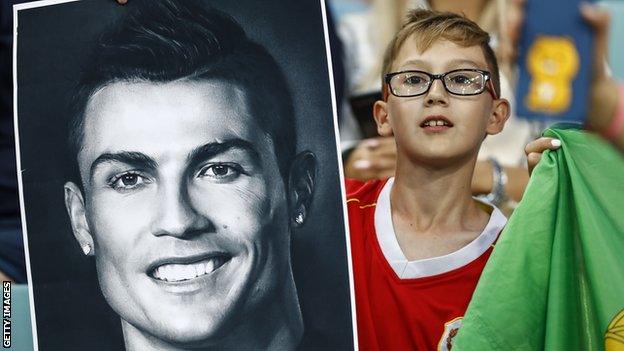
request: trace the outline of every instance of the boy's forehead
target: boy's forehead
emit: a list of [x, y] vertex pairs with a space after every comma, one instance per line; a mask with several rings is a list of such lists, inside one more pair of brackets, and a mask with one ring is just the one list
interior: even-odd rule
[[419, 48], [419, 43], [415, 36], [417, 35], [412, 33], [405, 41], [400, 48], [392, 66], [392, 71], [398, 71], [412, 69], [425, 70], [431, 73], [444, 73], [442, 71], [460, 68], [474, 68], [488, 70], [488, 66], [482, 49], [480, 45], [466, 46], [462, 46], [446, 39], [440, 39], [435, 41], [428, 47], [424, 51]]

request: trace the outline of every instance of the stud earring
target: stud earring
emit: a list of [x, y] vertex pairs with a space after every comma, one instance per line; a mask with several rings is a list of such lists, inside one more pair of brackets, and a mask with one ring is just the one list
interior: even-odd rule
[[300, 212], [296, 215], [295, 219], [295, 223], [299, 226], [301, 226], [303, 224], [304, 220], [304, 214], [301, 212]]
[[84, 253], [84, 254], [88, 256], [91, 252], [92, 249], [90, 244], [86, 243], [81, 246], [81, 247]]
[[294, 219], [295, 225], [296, 227], [300, 227], [304, 223], [306, 215], [306, 210], [305, 206], [301, 205]]

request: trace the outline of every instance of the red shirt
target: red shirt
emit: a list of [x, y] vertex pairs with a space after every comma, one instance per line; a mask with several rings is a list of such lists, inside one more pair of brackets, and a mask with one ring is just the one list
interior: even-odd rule
[[[492, 241], [488, 242], [482, 252], [478, 252], [476, 258], [457, 268], [438, 274], [409, 279], [401, 279], [386, 258], [380, 245], [376, 231], [375, 216], [378, 198], [387, 181], [373, 181], [366, 183], [347, 180], [347, 198], [354, 277], [359, 345], [360, 350], [448, 350], [459, 326], [485, 264], [493, 248]], [[493, 241], [497, 237], [500, 228], [495, 228], [496, 232]], [[387, 209], [389, 214], [389, 194]]]

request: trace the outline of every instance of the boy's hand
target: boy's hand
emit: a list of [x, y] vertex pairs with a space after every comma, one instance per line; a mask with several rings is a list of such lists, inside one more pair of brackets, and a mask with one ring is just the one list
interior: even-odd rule
[[128, 0], [115, 0], [121, 5], [122, 5], [126, 4]]
[[393, 137], [378, 137], [362, 140], [356, 147], [349, 156], [344, 166], [346, 177], [362, 180], [381, 179], [393, 176], [395, 172], [396, 156], [396, 145]]
[[538, 164], [544, 151], [549, 149], [554, 150], [558, 149], [561, 145], [561, 141], [557, 139], [545, 137], [541, 137], [529, 143], [525, 148], [525, 153], [527, 157], [527, 161], [529, 174], [531, 174], [536, 165]]

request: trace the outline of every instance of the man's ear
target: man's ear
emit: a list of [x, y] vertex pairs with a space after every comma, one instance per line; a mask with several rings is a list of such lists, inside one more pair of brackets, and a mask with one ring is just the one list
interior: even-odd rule
[[379, 100], [374, 103], [373, 108], [373, 114], [375, 121], [377, 125], [377, 128], [379, 135], [387, 137], [393, 135], [393, 131], [388, 116], [388, 105], [386, 101]]
[[304, 151], [297, 155], [290, 168], [288, 183], [288, 191], [289, 213], [290, 220], [293, 227], [300, 227], [305, 223], [312, 201], [315, 186], [316, 168], [317, 163], [315, 155], [309, 151]]
[[486, 130], [487, 134], [492, 135], [498, 134], [503, 130], [504, 126], [510, 115], [510, 104], [508, 100], [502, 98], [493, 101], [493, 105], [487, 125]]
[[83, 195], [79, 187], [74, 182], [67, 182], [64, 186], [64, 196], [65, 204], [70, 220], [74, 236], [86, 256], [91, 256], [94, 254], [94, 241], [90, 231], [86, 215], [84, 200]]

